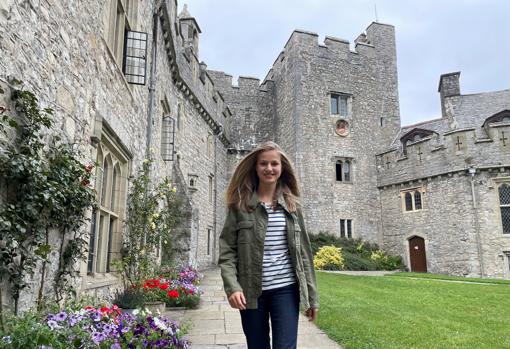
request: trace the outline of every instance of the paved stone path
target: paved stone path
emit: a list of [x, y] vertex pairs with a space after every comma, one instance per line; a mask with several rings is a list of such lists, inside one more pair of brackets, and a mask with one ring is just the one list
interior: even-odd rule
[[[166, 315], [182, 323], [191, 322], [191, 328], [188, 336], [191, 342], [191, 349], [246, 349], [245, 338], [242, 329], [239, 311], [230, 307], [224, 293], [219, 268], [204, 271], [204, 277], [200, 285], [201, 289], [205, 292], [202, 297], [200, 308], [193, 310], [167, 311]], [[298, 349], [341, 349], [340, 346], [327, 337], [325, 333], [319, 329], [305, 317], [301, 315], [299, 320], [298, 343]]]

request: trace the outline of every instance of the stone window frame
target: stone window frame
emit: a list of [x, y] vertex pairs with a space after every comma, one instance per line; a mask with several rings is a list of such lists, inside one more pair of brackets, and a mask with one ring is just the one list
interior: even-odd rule
[[119, 68], [122, 68], [124, 51], [126, 30], [133, 30], [137, 27], [138, 15], [139, 0], [108, 0], [108, 19], [105, 31], [105, 40], [110, 51]]
[[198, 190], [198, 181], [199, 177], [197, 174], [189, 173], [188, 176], [188, 188], [190, 191], [194, 191]]
[[[405, 190], [400, 191], [401, 202], [402, 212], [405, 213], [409, 213], [422, 211], [424, 208], [424, 200], [423, 200], [425, 192], [422, 187], [418, 187], [414, 188], [410, 188]], [[419, 206], [417, 203], [419, 202]], [[418, 197], [419, 201], [417, 199]]]
[[[510, 211], [510, 201], [503, 203], [502, 204], [502, 200], [501, 189], [505, 187], [505, 188], [508, 187], [509, 192], [510, 190], [510, 181], [502, 181], [497, 184], [498, 193], [498, 202], [500, 217], [501, 225], [501, 229], [502, 235], [506, 236], [510, 236], [510, 216], [508, 217], [507, 222], [506, 224], [503, 215], [503, 211], [507, 209]], [[506, 229], [505, 228], [506, 225]]]
[[[352, 95], [347, 93], [331, 91], [328, 95], [329, 97], [329, 108], [330, 116], [335, 117], [340, 117], [346, 119], [350, 119], [352, 115]], [[345, 101], [345, 107], [340, 109], [340, 103], [341, 99]], [[335, 105], [333, 104], [334, 100], [336, 105], [336, 112], [333, 107]]]
[[[353, 158], [345, 157], [335, 157], [333, 158], [335, 170], [335, 179], [336, 183], [340, 183], [353, 184]], [[346, 167], [347, 164], [348, 172], [345, 171]], [[346, 173], [349, 176], [346, 179]]]
[[339, 224], [340, 237], [345, 238], [352, 239], [352, 219], [346, 219], [342, 218], [339, 223], [340, 225]]
[[122, 245], [122, 223], [125, 217], [127, 194], [129, 165], [130, 157], [123, 150], [121, 145], [116, 141], [116, 137], [104, 129], [99, 145], [98, 143], [96, 160], [99, 165], [96, 169], [96, 178], [95, 187], [97, 195], [98, 207], [94, 209], [92, 213], [88, 246], [87, 275], [91, 277], [107, 274], [113, 271], [111, 263], [114, 259], [119, 258]]

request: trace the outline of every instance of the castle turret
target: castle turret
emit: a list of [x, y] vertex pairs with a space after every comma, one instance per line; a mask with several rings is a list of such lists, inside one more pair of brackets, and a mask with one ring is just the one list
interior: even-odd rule
[[180, 31], [183, 38], [184, 46], [189, 47], [193, 50], [195, 56], [199, 57], [199, 35], [201, 31], [195, 18], [190, 15], [187, 4], [184, 4], [183, 10], [179, 15]]

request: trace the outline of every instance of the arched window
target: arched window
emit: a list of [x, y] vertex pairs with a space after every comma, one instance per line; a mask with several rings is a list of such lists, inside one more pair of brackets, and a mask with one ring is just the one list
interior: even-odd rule
[[500, 208], [503, 231], [503, 234], [510, 234], [510, 186], [506, 183], [501, 185], [498, 189], [499, 194]]
[[423, 208], [422, 201], [422, 193], [420, 189], [413, 189], [411, 190], [403, 191], [402, 194], [403, 206], [403, 210], [406, 212], [421, 210]]
[[406, 194], [405, 192], [405, 207], [406, 211], [412, 211], [413, 209], [413, 202], [412, 204], [413, 198], [411, 192], [407, 192]]
[[107, 200], [108, 190], [107, 190], [109, 185], [110, 185], [109, 181], [111, 168], [111, 161], [109, 157], [106, 157], [103, 163], [103, 173], [101, 186], [101, 199], [100, 201], [102, 206], [106, 206]]
[[342, 166], [343, 164], [341, 160], [337, 160], [336, 163], [336, 180], [338, 181], [342, 181]]
[[110, 204], [110, 208], [113, 212], [117, 208], [117, 204], [116, 201], [118, 197], [120, 178], [120, 169], [118, 165], [118, 164], [114, 167], [113, 175], [111, 196]]
[[124, 219], [125, 193], [127, 186], [127, 179], [124, 175], [127, 171], [129, 156], [123, 149], [122, 144], [115, 141], [115, 136], [108, 130], [103, 130], [101, 140], [98, 146], [96, 161], [99, 165], [96, 174], [96, 190], [99, 206], [93, 210], [91, 220], [91, 230], [88, 242], [87, 274], [103, 273], [112, 271], [111, 264], [114, 259], [120, 257], [120, 251], [122, 243], [122, 223]]
[[418, 190], [414, 192], [414, 209], [416, 210], [420, 210], [422, 208], [421, 201], [421, 194]]

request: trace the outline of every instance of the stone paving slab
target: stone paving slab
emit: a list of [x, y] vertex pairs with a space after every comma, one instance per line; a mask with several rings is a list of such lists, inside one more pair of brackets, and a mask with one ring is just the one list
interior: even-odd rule
[[[187, 336], [191, 343], [191, 349], [246, 349], [245, 338], [243, 333], [239, 311], [230, 307], [223, 291], [222, 280], [218, 268], [204, 271], [204, 277], [200, 286], [204, 293], [202, 297], [200, 306], [196, 309], [182, 311], [167, 311], [165, 315], [185, 324], [192, 323]], [[327, 337], [325, 333], [319, 329], [304, 316], [300, 314], [298, 336], [298, 349], [342, 349], [339, 345]]]

